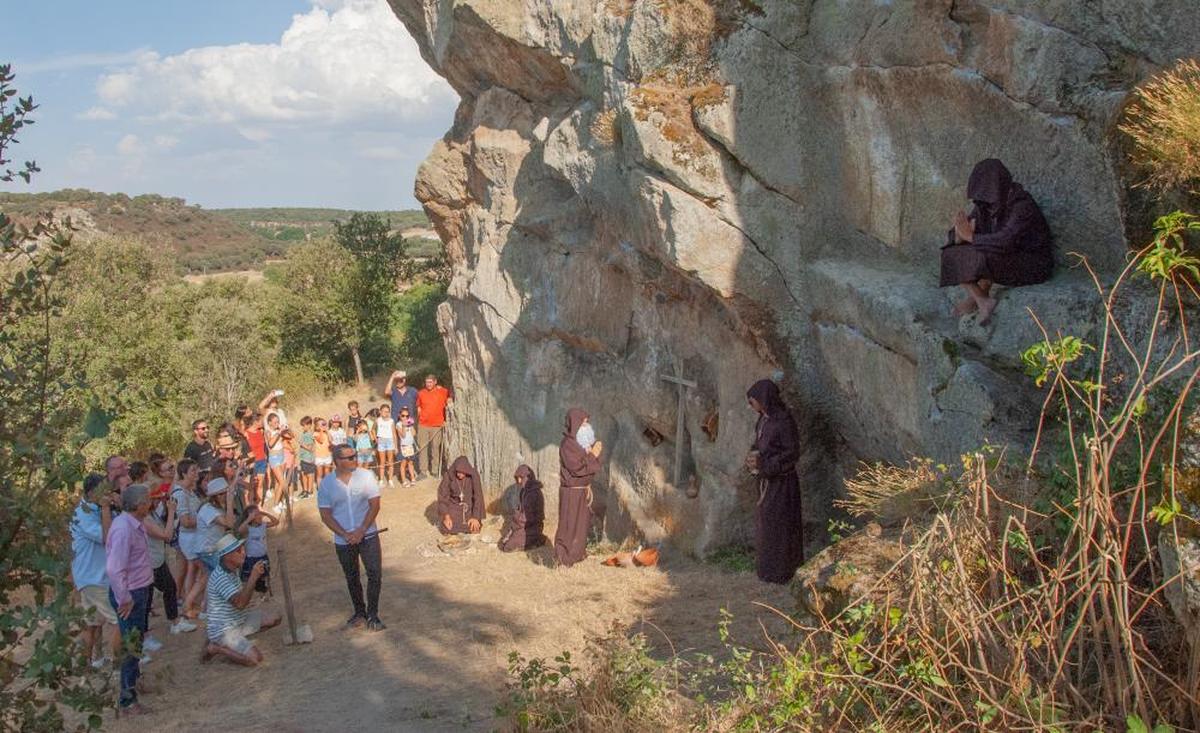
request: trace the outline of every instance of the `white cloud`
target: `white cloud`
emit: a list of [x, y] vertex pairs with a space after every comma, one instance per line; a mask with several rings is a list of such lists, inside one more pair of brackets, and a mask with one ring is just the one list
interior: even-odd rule
[[171, 135], [161, 134], [155, 136], [153, 140], [154, 147], [159, 150], [165, 151], [173, 148], [178, 144], [179, 140], [178, 138]]
[[372, 147], [363, 148], [357, 151], [359, 156], [364, 158], [378, 160], [400, 160], [413, 157], [400, 148], [393, 146], [376, 146]]
[[128, 157], [134, 157], [144, 154], [145, 150], [139, 137], [134, 134], [126, 134], [117, 143], [117, 151], [121, 154]]
[[99, 106], [93, 106], [84, 112], [77, 115], [78, 119], [92, 121], [104, 121], [116, 119], [116, 114], [112, 111], [106, 108]]
[[249, 140], [262, 125], [296, 123], [333, 125], [370, 118], [417, 120], [453, 105], [456, 99], [450, 87], [426, 65], [413, 41], [384, 0], [315, 0], [310, 12], [296, 15], [278, 43], [193, 48], [175, 56], [141, 55], [132, 67], [101, 77], [96, 90], [106, 110], [127, 110], [144, 119], [220, 123], [237, 126]]
[[60, 72], [92, 67], [113, 67], [125, 65], [135, 62], [147, 53], [147, 49], [141, 48], [125, 52], [113, 53], [90, 53], [70, 54], [34, 61], [16, 63], [13, 67], [23, 74], [30, 74], [44, 72]]

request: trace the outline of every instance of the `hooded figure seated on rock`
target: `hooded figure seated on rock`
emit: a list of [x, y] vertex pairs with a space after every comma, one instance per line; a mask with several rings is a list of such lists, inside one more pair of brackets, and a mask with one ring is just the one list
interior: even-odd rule
[[548, 543], [543, 533], [544, 521], [544, 503], [543, 486], [529, 466], [523, 464], [516, 469], [514, 479], [520, 490], [517, 507], [511, 519], [511, 526], [499, 543], [499, 549], [505, 552], [522, 551], [536, 548]]
[[940, 287], [960, 285], [969, 296], [954, 307], [953, 313], [960, 317], [978, 310], [978, 321], [982, 326], [988, 324], [997, 302], [990, 292], [993, 284], [1012, 286], [1031, 285], [1047, 281], [1053, 272], [1053, 255], [1050, 230], [1038, 205], [998, 159], [987, 159], [976, 165], [969, 179], [967, 193], [975, 205], [970, 213], [958, 211], [948, 236], [948, 243], [942, 248]]
[[437, 511], [439, 519], [438, 528], [442, 534], [476, 534], [480, 532], [485, 514], [484, 497], [477, 472], [465, 456], [459, 456], [444, 473], [438, 491]]

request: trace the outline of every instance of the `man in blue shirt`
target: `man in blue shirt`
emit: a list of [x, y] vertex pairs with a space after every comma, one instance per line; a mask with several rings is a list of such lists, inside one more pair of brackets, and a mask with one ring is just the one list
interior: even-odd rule
[[417, 417], [417, 389], [407, 385], [406, 372], [401, 370], [393, 371], [384, 393], [390, 395], [392, 420], [398, 419], [402, 408], [408, 407], [410, 417], [415, 421]]
[[[87, 625], [81, 635], [83, 651], [87, 659], [91, 661], [95, 644], [100, 637], [103, 626], [109, 624], [109, 650], [111, 657], [115, 658], [120, 642], [117, 616], [108, 599], [109, 584], [106, 573], [106, 558], [105, 543], [112, 520], [112, 499], [107, 490], [107, 484], [101, 474], [92, 474], [84, 481], [84, 496], [76, 508], [69, 526], [72, 542], [72, 577], [81, 605], [87, 613]], [[105, 658], [100, 658], [93, 664], [98, 668], [104, 666]]]
[[[334, 470], [320, 482], [317, 493], [317, 504], [322, 521], [334, 534], [335, 550], [345, 578], [355, 612], [346, 623], [346, 628], [357, 628], [365, 624], [371, 631], [380, 631], [386, 628], [378, 615], [378, 603], [381, 590], [381, 546], [375, 521], [380, 508], [380, 493], [378, 481], [372, 471], [357, 466], [355, 449], [345, 444], [333, 447]], [[367, 575], [367, 596], [365, 604], [359, 572], [360, 559]]]

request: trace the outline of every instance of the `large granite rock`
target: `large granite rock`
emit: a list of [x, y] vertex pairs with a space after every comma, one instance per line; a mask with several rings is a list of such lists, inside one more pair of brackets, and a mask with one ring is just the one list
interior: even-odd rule
[[[424, 163], [415, 188], [455, 261], [449, 302], [439, 311], [459, 400], [451, 443], [475, 460], [493, 497], [506, 489], [517, 462], [528, 462], [546, 478], [553, 512], [560, 427], [567, 406], [588, 408], [609, 451], [595, 493], [606, 534], [668, 540], [695, 552], [747, 538], [754, 491], [739, 467], [754, 430], [744, 391], [757, 377], [778, 376], [801, 422], [806, 442], [803, 470], [810, 540], [818, 544], [842, 472], [859, 459], [901, 460], [913, 453], [948, 460], [984, 442], [1019, 444], [1029, 441], [1039, 403], [1019, 369], [1019, 350], [1041, 338], [1025, 307], [1035, 310], [1045, 326], [1086, 337], [1094, 330], [1096, 302], [1087, 278], [1065, 267], [1050, 284], [1004, 293], [993, 327], [949, 318], [952, 293], [937, 289], [937, 251], [975, 161], [992, 155], [1004, 159], [1047, 211], [1064, 263], [1077, 251], [1103, 272], [1121, 264], [1125, 251], [1124, 184], [1114, 153], [1114, 123], [1131, 86], [1172, 58], [1197, 52], [1200, 15], [1179, 0], [850, 0], [835, 3], [810, 0], [389, 0], [429, 61], [463, 97], [455, 125]], [[698, 384], [683, 399], [682, 481], [673, 485], [678, 392], [660, 377], [678, 371]]]

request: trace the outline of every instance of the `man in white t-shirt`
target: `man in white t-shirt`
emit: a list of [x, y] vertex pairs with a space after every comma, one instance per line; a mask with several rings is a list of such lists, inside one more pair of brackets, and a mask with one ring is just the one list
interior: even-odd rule
[[[381, 547], [375, 520], [380, 508], [380, 493], [378, 481], [371, 471], [357, 467], [355, 449], [346, 445], [338, 445], [333, 448], [334, 471], [327, 475], [318, 486], [317, 503], [322, 521], [334, 534], [335, 550], [346, 580], [355, 612], [346, 623], [346, 628], [357, 628], [365, 624], [371, 631], [380, 631], [386, 628], [378, 615], [378, 604], [381, 588]], [[359, 572], [360, 559], [367, 575], [367, 593], [365, 603]]]

